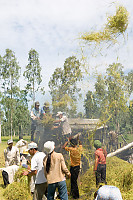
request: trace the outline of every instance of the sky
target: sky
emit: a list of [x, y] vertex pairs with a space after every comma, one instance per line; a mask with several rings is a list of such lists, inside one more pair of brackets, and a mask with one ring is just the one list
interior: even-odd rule
[[[91, 73], [97, 65], [97, 71], [103, 74], [108, 64], [113, 64], [119, 57], [119, 61], [123, 64], [126, 73], [132, 69], [133, 58], [132, 54], [133, 50], [133, 42], [132, 38], [133, 32], [133, 4], [131, 0], [120, 0], [116, 1], [108, 0], [36, 0], [0, 0], [0, 55], [4, 56], [6, 48], [8, 48], [15, 52], [15, 55], [21, 67], [21, 73], [22, 75], [28, 62], [28, 54], [31, 49], [35, 49], [39, 54], [39, 58], [42, 69], [43, 86], [44, 86], [46, 93], [44, 97], [37, 96], [36, 100], [39, 100], [41, 105], [42, 104], [50, 99], [49, 92], [48, 83], [54, 71], [58, 67], [63, 67], [65, 59], [73, 55], [80, 59], [81, 57], [81, 41], [78, 39], [81, 34], [95, 29], [99, 30], [106, 23], [107, 15], [114, 15], [116, 9], [116, 5], [123, 5], [129, 11], [129, 25], [127, 30], [128, 40], [121, 38], [116, 46], [108, 51], [106, 56], [92, 57], [88, 55], [89, 69]], [[80, 86], [86, 94], [88, 88], [93, 89], [94, 79], [90, 77], [90, 82], [82, 83]], [[26, 84], [21, 75], [20, 84], [22, 88]]]

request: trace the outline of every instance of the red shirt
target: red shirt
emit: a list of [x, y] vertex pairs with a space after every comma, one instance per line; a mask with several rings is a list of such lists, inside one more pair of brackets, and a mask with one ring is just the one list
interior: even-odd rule
[[95, 151], [95, 158], [98, 157], [98, 161], [97, 164], [106, 164], [106, 159], [107, 153], [105, 149], [99, 148]]

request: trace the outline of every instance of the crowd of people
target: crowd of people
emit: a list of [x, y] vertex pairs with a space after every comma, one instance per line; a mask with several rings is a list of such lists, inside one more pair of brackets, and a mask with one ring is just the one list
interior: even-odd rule
[[[63, 154], [55, 151], [55, 141], [48, 141], [44, 143], [44, 151], [42, 152], [38, 151], [38, 144], [34, 142], [34, 134], [36, 127], [36, 123], [35, 121], [44, 116], [49, 110], [49, 105], [45, 103], [43, 107], [40, 112], [39, 106], [40, 106], [39, 102], [36, 102], [34, 107], [31, 112], [31, 117], [32, 121], [31, 128], [31, 141], [29, 144], [22, 139], [13, 147], [13, 140], [7, 140], [8, 147], [4, 150], [5, 164], [5, 168], [3, 168], [2, 174], [5, 187], [13, 182], [13, 177], [15, 173], [18, 169], [20, 165], [25, 168], [23, 175], [31, 177], [31, 183], [30, 185], [31, 193], [33, 196], [33, 200], [45, 200], [43, 199], [53, 200], [57, 197], [63, 200], [68, 200], [68, 192], [66, 182], [66, 178], [69, 178], [71, 183], [70, 194], [71, 198], [75, 199], [79, 199], [80, 197], [78, 185], [78, 178], [81, 167], [82, 144], [79, 138], [79, 134], [77, 137], [72, 136], [72, 131], [67, 118], [60, 110], [56, 116], [60, 118], [54, 121], [62, 127], [62, 136], [66, 140], [62, 147], [65, 151], [69, 152], [70, 158], [70, 166], [67, 168]], [[94, 170], [94, 174], [96, 178], [96, 184], [97, 190], [94, 195], [94, 200], [106, 200], [110, 199], [115, 200], [122, 200], [122, 197], [120, 191], [117, 187], [107, 185], [106, 178], [106, 160], [107, 154], [106, 149], [103, 148], [101, 142], [98, 140], [94, 140], [94, 147], [96, 148], [95, 155]], [[59, 190], [57, 195], [56, 188]], [[12, 181], [10, 180], [12, 176]], [[68, 168], [70, 167], [70, 171]], [[58, 128], [58, 126], [55, 127]]]

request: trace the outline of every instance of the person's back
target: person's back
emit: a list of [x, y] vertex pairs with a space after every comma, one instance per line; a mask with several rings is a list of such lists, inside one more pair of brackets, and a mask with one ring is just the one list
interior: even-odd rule
[[58, 189], [59, 195], [61, 200], [68, 200], [67, 188], [65, 178], [65, 174], [68, 175], [69, 178], [71, 175], [68, 169], [67, 169], [63, 155], [60, 153], [58, 153], [54, 152], [55, 144], [53, 141], [46, 141], [48, 142], [44, 143], [44, 149], [47, 153], [47, 155], [44, 159], [44, 163], [43, 161], [44, 167], [44, 173], [47, 179], [48, 183], [48, 192], [47, 199], [50, 200], [54, 200], [54, 197], [55, 193], [57, 187]]
[[95, 200], [122, 200], [122, 198], [119, 188], [118, 188], [114, 186], [109, 185], [105, 185], [101, 187], [100, 187], [97, 192], [97, 196]]
[[[45, 176], [47, 176], [47, 178], [48, 183], [52, 184], [51, 183], [59, 182], [63, 180], [65, 176], [65, 173], [69, 175], [69, 172], [65, 164], [65, 162], [62, 154], [60, 153], [53, 152], [51, 155], [51, 165], [49, 173]], [[44, 163], [45, 169], [46, 167], [47, 155], [44, 159]]]

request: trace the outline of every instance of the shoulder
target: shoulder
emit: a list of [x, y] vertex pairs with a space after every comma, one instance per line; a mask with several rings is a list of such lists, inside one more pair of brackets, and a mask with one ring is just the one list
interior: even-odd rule
[[17, 146], [13, 146], [12, 149], [18, 151], [19, 151], [18, 147]]
[[39, 152], [38, 155], [38, 157], [42, 156], [40, 157], [46, 157], [46, 154], [43, 152]]
[[53, 152], [53, 156], [57, 158], [63, 158], [63, 157], [62, 153]]
[[73, 147], [69, 147], [67, 146], [66, 145], [65, 150], [69, 151], [73, 150]]

